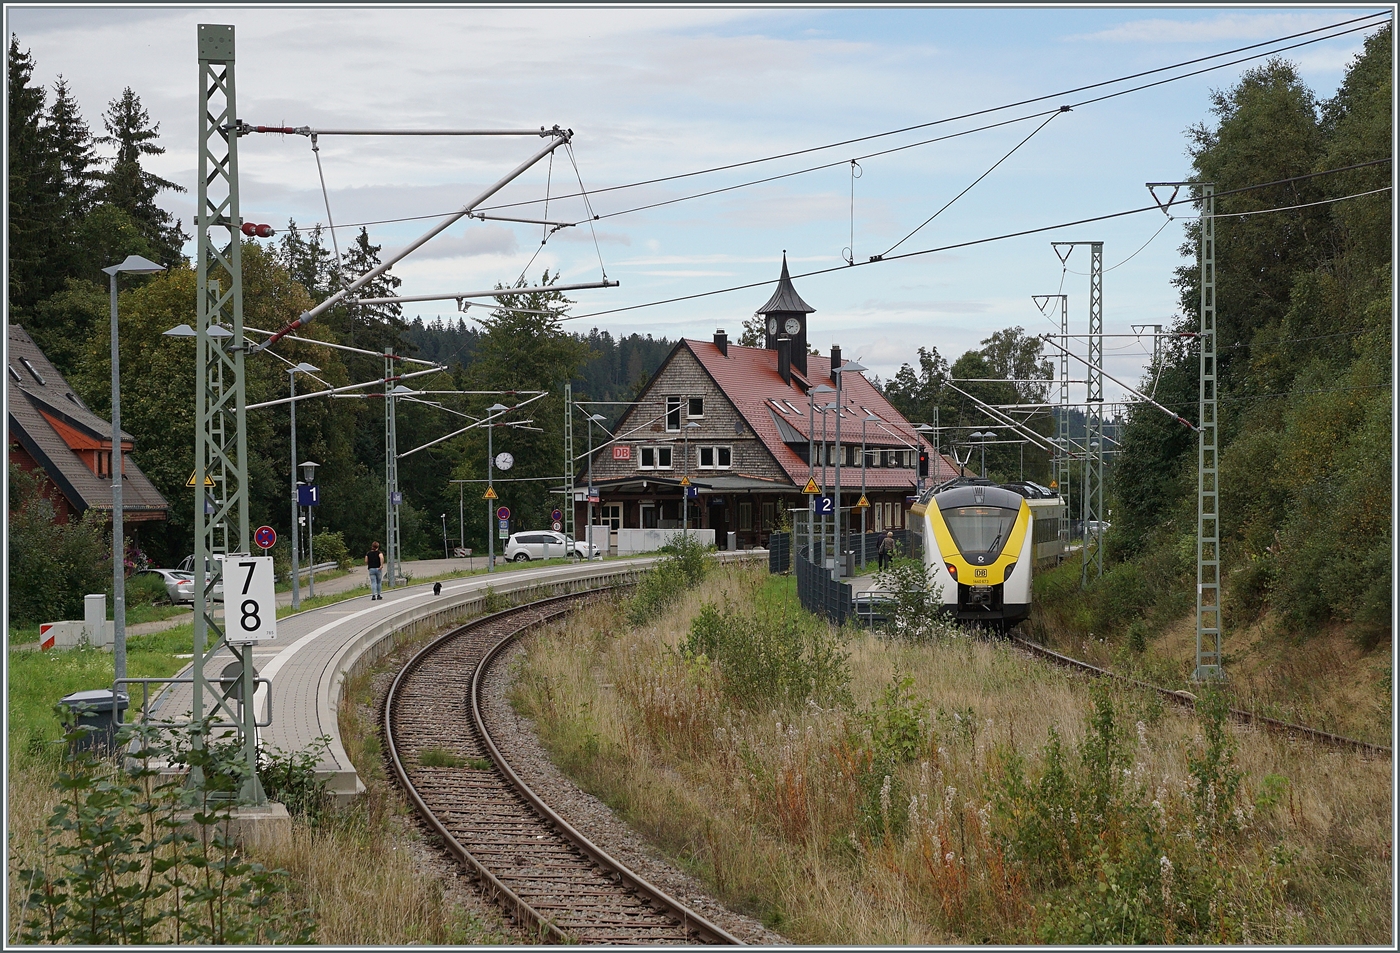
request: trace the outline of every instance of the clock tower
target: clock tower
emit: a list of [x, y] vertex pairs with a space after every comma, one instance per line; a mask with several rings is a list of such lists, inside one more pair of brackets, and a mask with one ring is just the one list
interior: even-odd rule
[[815, 311], [798, 294], [792, 284], [784, 250], [781, 274], [775, 291], [767, 303], [756, 311], [765, 318], [765, 349], [777, 350], [777, 339], [780, 335], [788, 337], [792, 343], [792, 366], [806, 378], [807, 372], [808, 338], [807, 331], [807, 316]]

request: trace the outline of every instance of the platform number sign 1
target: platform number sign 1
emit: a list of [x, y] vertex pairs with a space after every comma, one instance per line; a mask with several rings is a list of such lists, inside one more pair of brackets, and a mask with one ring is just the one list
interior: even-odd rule
[[224, 631], [226, 640], [233, 644], [247, 643], [273, 640], [276, 636], [276, 609], [273, 562], [272, 557], [233, 554], [219, 558], [223, 564], [224, 598]]

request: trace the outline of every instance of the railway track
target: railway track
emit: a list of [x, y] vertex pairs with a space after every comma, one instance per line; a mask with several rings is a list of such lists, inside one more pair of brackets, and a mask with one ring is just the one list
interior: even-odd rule
[[387, 756], [395, 775], [427, 824], [523, 927], [536, 931], [544, 942], [627, 945], [696, 944], [740, 944], [739, 940], [649, 884], [586, 839], [547, 806], [519, 778], [492, 739], [482, 714], [483, 687], [495, 659], [519, 634], [568, 613], [603, 590], [547, 599], [478, 619], [439, 638], [420, 651], [397, 676], [386, 699], [383, 724]]
[[[1330, 747], [1354, 750], [1370, 757], [1389, 759], [1393, 756], [1391, 748], [1344, 737], [1316, 729], [1290, 723], [1231, 707], [1230, 716], [1234, 722], [1257, 726], [1271, 732], [1303, 738]], [[1148, 691], [1155, 692], [1173, 704], [1194, 708], [1195, 698], [1191, 694], [1166, 688], [1121, 675], [1062, 654], [1013, 634], [1011, 641], [1023, 650], [1058, 665], [1098, 677], [1106, 677]]]

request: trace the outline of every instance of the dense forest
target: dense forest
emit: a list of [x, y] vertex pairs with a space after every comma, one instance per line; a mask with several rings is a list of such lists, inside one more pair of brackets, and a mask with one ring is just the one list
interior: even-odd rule
[[[1391, 29], [1370, 36], [1333, 98], [1319, 101], [1288, 62], [1273, 60], [1212, 97], [1212, 122], [1188, 130], [1193, 179], [1214, 182], [1220, 192], [1279, 182], [1222, 196], [1216, 202], [1217, 296], [1221, 442], [1220, 475], [1226, 623], [1251, 620], [1272, 609], [1289, 632], [1300, 638], [1328, 622], [1346, 622], [1367, 645], [1389, 635], [1391, 624], [1392, 203], [1390, 163], [1361, 165], [1390, 158], [1393, 143]], [[1112, 490], [1121, 517], [1111, 537], [1124, 579], [1161, 573], [1165, 554], [1176, 554], [1176, 572], [1193, 571], [1196, 494], [1195, 436], [1152, 410], [1138, 407], [1130, 416]], [[1184, 343], [1169, 351], [1156, 380], [1158, 399], [1172, 407], [1195, 407], [1200, 351]], [[1175, 331], [1199, 329], [1200, 280], [1194, 232], [1176, 276], [1182, 314]]]

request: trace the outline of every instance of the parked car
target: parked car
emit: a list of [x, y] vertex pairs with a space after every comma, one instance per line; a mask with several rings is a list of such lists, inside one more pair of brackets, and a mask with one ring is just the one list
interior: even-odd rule
[[1105, 534], [1112, 526], [1110, 522], [1098, 520], [1090, 520], [1085, 523], [1087, 535], [1096, 536]]
[[172, 603], [177, 604], [194, 601], [192, 574], [170, 569], [148, 569], [137, 572], [137, 576], [159, 576], [165, 584], [167, 596]]
[[552, 531], [533, 531], [513, 534], [508, 540], [504, 554], [507, 560], [521, 562], [533, 559], [560, 558], [572, 555], [587, 559], [594, 558], [600, 554], [599, 546], [575, 540], [561, 533]]
[[[193, 584], [194, 572], [193, 555], [184, 558], [175, 572], [184, 576], [190, 580], [190, 595], [184, 600], [193, 603]], [[214, 586], [212, 597], [215, 602], [222, 602], [224, 598], [222, 578]], [[206, 574], [212, 575], [215, 568], [212, 561], [206, 559]]]

